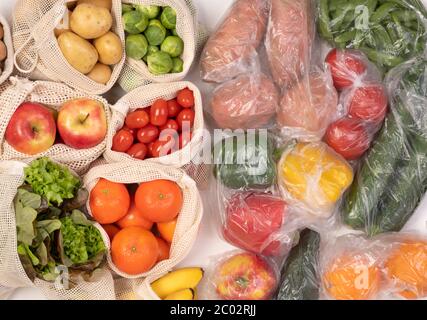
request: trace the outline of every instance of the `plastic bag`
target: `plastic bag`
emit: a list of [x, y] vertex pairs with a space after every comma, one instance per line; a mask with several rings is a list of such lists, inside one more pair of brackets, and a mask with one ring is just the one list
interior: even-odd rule
[[322, 142], [316, 142], [312, 143], [299, 143], [289, 146], [284, 152], [278, 165], [278, 172], [279, 186], [283, 197], [289, 204], [314, 217], [327, 218], [331, 217], [337, 208], [341, 197], [353, 182], [353, 169], [343, 158]]
[[265, 33], [267, 22], [269, 0], [237, 0], [233, 5], [221, 24], [212, 36], [208, 40], [203, 50], [201, 57], [201, 77], [204, 81], [220, 83], [230, 80], [239, 75], [245, 73], [258, 64], [257, 57], [258, 59], [257, 49], [260, 45]]
[[211, 111], [218, 127], [225, 129], [255, 129], [268, 126], [275, 114], [278, 106], [279, 95], [275, 86], [269, 77], [261, 73], [245, 74], [238, 77], [223, 84], [215, 89], [211, 101]]
[[277, 267], [275, 263], [267, 259], [260, 256], [242, 251], [233, 251], [227, 253], [220, 257], [216, 257], [209, 269], [203, 281], [200, 294], [202, 299], [207, 300], [267, 300], [272, 297], [277, 287], [279, 278]]
[[381, 70], [386, 71], [424, 52], [426, 41], [426, 24], [427, 12], [421, 0], [401, 0], [397, 1], [391, 0], [381, 1], [361, 0], [351, 1], [329, 0], [320, 0], [318, 7], [318, 16], [319, 32], [322, 37], [330, 42], [335, 46], [341, 48], [353, 48], [362, 50]]
[[427, 63], [426, 59], [418, 58], [410, 61], [392, 70], [385, 80], [390, 102], [391, 111], [385, 121], [384, 126], [373, 146], [367, 155], [361, 162], [361, 168], [357, 174], [355, 181], [345, 200], [342, 214], [344, 222], [349, 226], [356, 229], [365, 231], [369, 236], [390, 231], [400, 231], [412, 215], [425, 192], [427, 188], [427, 108], [427, 96], [425, 74], [427, 70]]

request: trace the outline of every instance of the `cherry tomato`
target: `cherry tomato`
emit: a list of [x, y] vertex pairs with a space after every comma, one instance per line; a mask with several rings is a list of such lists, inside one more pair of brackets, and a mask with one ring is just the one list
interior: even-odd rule
[[152, 142], [147, 145], [148, 152], [147, 156], [149, 157], [153, 157], [153, 147], [155, 142]]
[[129, 131], [134, 137], [135, 140], [137, 137], [137, 131], [139, 130], [135, 129], [131, 129], [129, 128], [125, 125], [122, 129], [123, 130]]
[[151, 124], [157, 126], [161, 126], [165, 125], [168, 119], [168, 106], [166, 101], [162, 99], [159, 99], [152, 105], [150, 114], [151, 116]]
[[330, 67], [335, 87], [339, 90], [342, 90], [351, 86], [352, 86], [359, 76], [363, 75], [366, 71], [367, 67], [362, 59], [357, 56], [349, 51], [333, 49], [334, 50], [330, 51], [326, 58], [326, 62]]
[[190, 143], [192, 138], [192, 134], [191, 132], [187, 132], [185, 133], [181, 133], [179, 136], [179, 149], [182, 149]]
[[175, 147], [175, 139], [170, 135], [164, 139], [155, 141], [152, 147], [152, 155], [154, 158], [158, 158], [172, 153], [172, 152]]
[[137, 138], [139, 142], [146, 144], [153, 142], [157, 139], [159, 135], [159, 128], [151, 124], [150, 124], [145, 127], [140, 129], [137, 133]]
[[191, 130], [192, 126], [193, 128], [195, 118], [195, 114], [193, 110], [189, 109], [184, 109], [178, 115], [176, 120], [179, 126], [181, 131], [187, 130]]
[[170, 100], [167, 102], [168, 106], [168, 114], [169, 118], [175, 118], [179, 113], [182, 109], [182, 108], [178, 103], [176, 99], [172, 99], [174, 100]]
[[372, 122], [375, 123], [381, 123], [385, 119], [388, 107], [388, 100], [386, 95], [385, 90], [382, 85], [373, 84], [375, 85], [367, 85], [359, 88], [355, 90], [351, 99], [350, 104], [349, 111], [349, 115], [354, 118]]
[[131, 129], [139, 129], [144, 127], [150, 122], [150, 118], [147, 112], [143, 110], [138, 110], [140, 111], [135, 111], [128, 114], [125, 120], [126, 126]]
[[134, 138], [131, 132], [123, 129], [119, 131], [118, 131], [113, 138], [113, 141], [112, 150], [118, 152], [127, 152], [132, 145], [134, 141]]
[[170, 129], [176, 131], [180, 130], [179, 129], [179, 126], [176, 120], [170, 119], [169, 119], [165, 125], [160, 127], [160, 131], [167, 130], [165, 129]]
[[177, 98], [177, 102], [184, 108], [190, 108], [194, 107], [195, 104], [194, 99], [194, 95], [192, 91], [190, 89], [186, 88], [178, 92]]
[[146, 158], [147, 153], [148, 149], [146, 145], [142, 143], [136, 143], [138, 144], [134, 144], [127, 152], [127, 154], [136, 159], [143, 160]]
[[333, 148], [338, 153], [348, 160], [355, 160], [359, 158], [369, 149], [371, 141], [367, 132], [363, 124], [357, 120], [348, 118], [344, 118], [332, 124], [328, 129], [326, 133], [325, 140], [329, 146]]

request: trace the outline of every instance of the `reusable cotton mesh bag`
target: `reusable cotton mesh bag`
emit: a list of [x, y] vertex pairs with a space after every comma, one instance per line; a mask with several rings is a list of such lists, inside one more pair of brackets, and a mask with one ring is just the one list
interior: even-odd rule
[[144, 160], [144, 162], [155, 162], [177, 168], [184, 167], [187, 173], [201, 185], [205, 185], [209, 176], [209, 168], [204, 164], [195, 164], [192, 160], [201, 152], [203, 145], [204, 122], [202, 98], [200, 92], [196, 86], [190, 82], [184, 81], [166, 84], [152, 84], [140, 87], [134, 90], [123, 97], [112, 107], [113, 111], [112, 119], [108, 133], [107, 147], [103, 157], [110, 163], [120, 163], [130, 161], [137, 163], [143, 163], [143, 161], [134, 159], [125, 153], [112, 151], [113, 138], [117, 131], [123, 127], [125, 119], [128, 113], [141, 108], [146, 108], [150, 106], [158, 99], [162, 98], [166, 100], [174, 99], [178, 91], [188, 87], [194, 93], [195, 101], [195, 105], [194, 109], [196, 114], [191, 142], [183, 149], [166, 156]]
[[[90, 192], [95, 186], [100, 178], [119, 183], [130, 184], [148, 182], [160, 179], [169, 180], [177, 183], [182, 190], [184, 202], [183, 207], [179, 215], [170, 253], [170, 258], [160, 262], [149, 271], [145, 273], [137, 275], [129, 275], [119, 270], [114, 264], [110, 254], [108, 254], [108, 262], [111, 269], [118, 275], [124, 278], [131, 279], [139, 279], [149, 277], [158, 277], [166, 273], [182, 261], [187, 256], [193, 245], [196, 239], [203, 213], [203, 208], [201, 198], [195, 182], [182, 170], [153, 163], [147, 162], [123, 162], [119, 163], [111, 164], [96, 167], [90, 170], [84, 178], [84, 187]], [[90, 208], [88, 204], [87, 208], [90, 214]], [[139, 281], [133, 283], [137, 285]]]
[[58, 82], [63, 82], [72, 87], [93, 94], [103, 94], [110, 90], [117, 80], [122, 69], [125, 59], [124, 46], [124, 34], [121, 17], [121, 0], [113, 0], [112, 14], [113, 18], [113, 24], [112, 31], [120, 37], [123, 49], [123, 57], [121, 61], [113, 67], [112, 75], [109, 81], [106, 85], [98, 83], [92, 80], [72, 67], [65, 58], [60, 49], [56, 38], [54, 32], [55, 27], [59, 25], [67, 10], [66, 4], [74, 1], [71, 0], [18, 0], [15, 9], [13, 17], [13, 42], [15, 50], [14, 62], [16, 67], [20, 73], [36, 80], [50, 80]]
[[85, 172], [91, 163], [104, 153], [106, 143], [106, 139], [95, 147], [87, 149], [78, 150], [67, 146], [63, 144], [56, 144], [46, 151], [40, 154], [32, 156], [21, 153], [12, 148], [5, 140], [5, 131], [10, 120], [16, 109], [24, 102], [33, 102], [42, 104], [53, 108], [59, 110], [62, 104], [70, 100], [80, 98], [86, 98], [95, 100], [103, 103], [108, 125], [110, 122], [111, 116], [108, 103], [106, 100], [98, 96], [90, 96], [82, 92], [73, 90], [66, 85], [52, 82], [40, 81], [32, 82], [28, 80], [15, 77], [11, 77], [10, 81], [0, 93], [0, 160], [18, 160], [28, 163], [40, 157], [47, 156], [53, 160], [66, 165], [79, 174]]
[[[0, 204], [0, 287], [13, 288], [34, 287], [39, 288], [48, 299], [72, 300], [108, 300], [115, 299], [114, 282], [111, 273], [106, 267], [96, 270], [90, 281], [80, 281], [69, 289], [66, 289], [58, 283], [53, 283], [38, 279], [33, 282], [29, 279], [22, 265], [17, 252], [17, 241], [15, 212], [13, 202], [17, 192], [17, 188], [21, 186], [24, 181], [23, 168], [25, 164], [20, 162], [10, 161], [0, 161], [0, 193], [2, 197]], [[109, 244], [108, 237], [98, 223], [94, 225], [101, 231], [107, 250], [109, 250]]]
[[207, 38], [207, 33], [202, 26], [197, 23], [197, 11], [191, 0], [125, 0], [124, 3], [133, 4], [146, 5], [171, 6], [176, 12], [177, 17], [176, 28], [178, 34], [182, 39], [184, 43], [184, 51], [181, 57], [184, 63], [183, 72], [179, 73], [174, 73], [162, 75], [154, 75], [149, 72], [147, 65], [144, 61], [127, 58], [122, 72], [118, 81], [121, 87], [128, 92], [142, 85], [146, 85], [150, 83], [162, 83], [182, 80], [187, 75], [196, 56], [196, 52], [200, 50]]
[[0, 23], [3, 27], [4, 33], [3, 41], [6, 46], [7, 50], [7, 57], [5, 61], [4, 62], [4, 66], [2, 71], [0, 71], [0, 84], [1, 84], [6, 81], [13, 71], [13, 50], [12, 37], [10, 29], [8, 22], [5, 17], [4, 17], [0, 15]]

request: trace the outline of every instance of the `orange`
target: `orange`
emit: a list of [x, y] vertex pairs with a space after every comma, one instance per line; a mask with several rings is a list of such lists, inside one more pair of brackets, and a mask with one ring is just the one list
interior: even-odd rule
[[109, 225], [102, 225], [103, 229], [105, 230], [109, 237], [110, 241], [111, 241], [120, 230], [117, 226], [112, 224], [107, 224]]
[[119, 270], [130, 275], [137, 275], [149, 271], [157, 262], [159, 255], [159, 247], [155, 236], [151, 232], [139, 227], [130, 227], [122, 230], [113, 238], [111, 249], [111, 253], [113, 262]]
[[130, 196], [125, 184], [111, 182], [105, 179], [100, 179], [96, 185], [92, 190], [90, 196], [89, 203], [92, 214], [95, 220], [102, 224], [113, 224], [125, 216], [128, 212], [130, 204]]
[[136, 206], [145, 219], [156, 222], [167, 222], [175, 219], [181, 210], [183, 205], [183, 196], [181, 188], [174, 182], [167, 180], [156, 180], [149, 182], [141, 183], [135, 195], [135, 200]]
[[163, 239], [170, 243], [172, 243], [176, 227], [177, 221], [177, 219], [174, 220], [169, 222], [163, 223], [157, 223], [157, 228], [160, 234]]
[[158, 262], [169, 259], [170, 253], [170, 244], [168, 243], [164, 240], [162, 238], [156, 237], [157, 243], [158, 241], [159, 251]]
[[370, 262], [369, 256], [363, 254], [359, 255], [355, 254], [356, 255], [344, 255], [334, 260], [329, 266], [323, 277], [323, 284], [328, 294], [333, 298], [337, 300], [367, 300], [375, 297], [379, 290], [380, 282], [380, 272], [377, 266], [376, 266]]
[[134, 202], [132, 200], [129, 211], [126, 216], [117, 222], [117, 224], [120, 228], [135, 227], [141, 227], [147, 230], [151, 230], [153, 224], [154, 223], [144, 218], [136, 207]]
[[388, 279], [392, 282], [395, 287], [403, 291], [399, 293], [405, 298], [410, 299], [425, 297], [427, 294], [427, 242], [406, 242], [398, 247], [391, 255], [388, 259], [385, 265]]

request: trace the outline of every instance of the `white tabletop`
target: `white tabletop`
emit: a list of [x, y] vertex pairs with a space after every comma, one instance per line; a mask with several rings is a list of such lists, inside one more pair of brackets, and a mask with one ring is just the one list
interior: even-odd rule
[[[192, 250], [188, 256], [181, 264], [181, 266], [206, 266], [211, 262], [211, 258], [219, 254], [234, 248], [219, 238], [219, 228], [214, 218], [218, 211], [211, 206], [205, 204], [205, 212], [198, 238]], [[199, 19], [209, 30], [213, 30], [223, 14], [233, 2], [233, 0], [193, 0], [197, 6], [199, 11]], [[427, 196], [405, 228], [409, 230], [417, 230], [427, 234]], [[19, 289], [13, 293], [10, 299], [44, 299], [43, 295], [36, 289]], [[0, 3], [0, 13], [10, 19], [14, 4], [17, 0], [2, 0]], [[194, 68], [193, 73], [189, 75], [188, 79], [196, 82], [198, 69]], [[203, 194], [204, 200], [210, 195]], [[427, 0], [422, 1], [427, 5]]]

